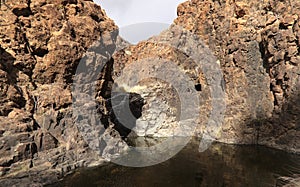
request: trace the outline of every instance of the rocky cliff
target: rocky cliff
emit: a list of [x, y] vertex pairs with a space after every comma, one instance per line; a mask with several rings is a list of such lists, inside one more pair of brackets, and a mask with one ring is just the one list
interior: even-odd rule
[[[178, 7], [178, 17], [170, 28], [159, 35], [133, 46], [125, 47], [129, 45], [117, 36], [117, 26], [105, 14], [101, 7], [88, 0], [55, 0], [50, 2], [45, 0], [6, 0], [5, 4], [1, 4], [0, 19], [0, 170], [1, 182], [7, 186], [14, 183], [25, 184], [35, 183], [40, 185], [52, 182], [78, 167], [97, 165], [103, 162], [102, 158], [89, 148], [101, 148], [101, 154], [110, 153], [114, 145], [125, 144], [121, 139], [127, 136], [151, 136], [190, 135], [202, 136], [203, 132], [219, 141], [229, 143], [260, 144], [299, 153], [300, 73], [299, 65], [300, 61], [299, 45], [300, 29], [300, 3], [296, 0], [291, 0], [286, 2], [269, 0], [260, 2], [225, 0], [216, 1], [208, 0], [194, 0], [185, 2]], [[111, 95], [112, 90], [117, 92], [116, 98], [129, 100], [131, 109], [139, 118], [133, 128], [135, 134], [121, 125], [112, 110]], [[106, 142], [105, 146], [98, 145], [103, 139], [87, 140], [91, 131], [81, 130], [77, 123], [87, 125], [101, 120], [104, 127], [99, 127], [98, 131], [116, 137], [116, 142]], [[186, 76], [182, 76], [170, 71], [164, 71], [163, 76], [149, 77], [133, 87], [124, 81], [130, 74], [140, 78], [157, 70], [172, 70], [174, 64]], [[86, 100], [86, 94], [74, 98], [74, 80], [78, 89], [84, 93], [89, 91], [91, 86], [95, 86], [93, 92], [96, 103]], [[174, 86], [180, 83], [181, 78], [193, 88], [180, 95]], [[195, 117], [195, 126], [179, 126], [182, 113], [186, 115], [184, 119]], [[189, 107], [182, 108], [182, 98], [188, 98], [190, 92], [197, 95], [198, 100], [186, 100]], [[98, 118], [88, 119], [89, 111], [95, 111], [99, 114]], [[82, 66], [89, 76], [83, 71], [78, 71], [78, 66]], [[218, 129], [216, 133], [211, 126], [217, 124]], [[203, 65], [202, 69], [197, 67], [198, 60]], [[190, 38], [196, 39], [200, 43], [194, 43]], [[212, 121], [210, 116], [217, 116]], [[187, 88], [184, 83], [181, 88]]]
[[[284, 2], [271, 0], [262, 2], [225, 0], [221, 1], [200, 0], [192, 0], [181, 4], [178, 8], [178, 17], [174, 22], [175, 26], [157, 36], [118, 52], [114, 57], [115, 63], [114, 72], [116, 79], [124, 71], [128, 74], [134, 72], [142, 76], [145, 70], [137, 72], [133, 69], [144, 59], [152, 60], [153, 56], [164, 60], [156, 62], [158, 67], [170, 61], [180, 67], [179, 69], [188, 74], [194, 85], [200, 89], [198, 93], [200, 109], [194, 109], [190, 111], [196, 113], [200, 111], [196, 135], [205, 132], [209, 127], [212, 110], [212, 86], [209, 80], [215, 75], [196, 70], [191, 51], [200, 51], [197, 53], [204, 53], [200, 46], [191, 42], [189, 38], [198, 36], [212, 52], [199, 60], [206, 64], [218, 62], [222, 71], [226, 96], [221, 100], [226, 106], [221, 129], [214, 133], [209, 133], [218, 141], [229, 143], [258, 144], [266, 145], [294, 152], [299, 152], [300, 133], [299, 128], [299, 94], [300, 82], [299, 25], [299, 1]], [[139, 83], [150, 90], [139, 90], [140, 95], [145, 95], [147, 103], [143, 108], [148, 109], [137, 122], [136, 130], [141, 135], [159, 136], [170, 135], [170, 131], [165, 129], [173, 129], [176, 124], [176, 114], [179, 115], [178, 108], [179, 102], [174, 97], [175, 90], [171, 91], [172, 85], [160, 80], [150, 80]], [[174, 37], [178, 37], [181, 42], [174, 42]], [[173, 109], [173, 115], [167, 112], [169, 108]], [[213, 54], [216, 58], [206, 59]], [[144, 92], [152, 92], [151, 96]], [[168, 99], [163, 99], [164, 95]]]
[[[103, 161], [98, 154], [90, 151], [87, 144], [82, 137], [74, 123], [74, 116], [71, 107], [72, 102], [71, 87], [76, 69], [86, 50], [92, 46], [106, 49], [98, 53], [97, 57], [109, 60], [112, 52], [117, 35], [117, 27], [112, 20], [107, 17], [101, 7], [90, 1], [78, 0], [62, 0], [48, 1], [44, 0], [20, 1], [8, 0], [1, 5], [0, 18], [0, 130], [0, 176], [9, 179], [2, 181], [1, 185], [22, 184], [45, 184], [55, 181], [70, 171], [78, 167], [97, 165]], [[97, 89], [100, 93], [106, 74], [102, 73], [99, 78], [99, 85]]]
[[257, 143], [288, 150], [299, 152], [299, 143], [300, 137], [299, 124], [299, 105], [300, 107], [299, 97], [300, 81], [299, 74], [300, 52], [299, 54], [300, 18], [299, 1], [279, 1], [273, 0], [260, 2], [258, 1], [198, 1], [194, 0], [181, 4], [178, 8], [178, 17], [174, 22], [183, 27], [200, 36], [220, 60], [226, 83], [227, 103], [227, 107], [225, 121], [221, 138], [226, 142], [236, 142]]

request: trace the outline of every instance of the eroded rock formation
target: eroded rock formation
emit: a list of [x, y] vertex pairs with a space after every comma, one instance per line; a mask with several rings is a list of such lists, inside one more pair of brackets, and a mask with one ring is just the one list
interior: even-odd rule
[[[227, 106], [228, 116], [225, 120], [225, 126], [228, 126], [230, 131], [223, 134], [224, 141], [230, 137], [251, 143], [250, 137], [255, 135], [254, 142], [292, 151], [299, 152], [299, 143], [300, 137], [299, 124], [299, 108], [300, 104], [299, 99], [299, 92], [300, 84], [299, 71], [300, 55], [299, 51], [300, 19], [299, 1], [279, 1], [273, 0], [260, 2], [256, 1], [198, 1], [194, 0], [181, 4], [178, 8], [178, 17], [175, 21], [175, 23], [190, 31], [199, 35], [214, 52], [220, 60], [226, 83], [227, 91]], [[249, 137], [250, 139], [244, 140], [244, 137]]]
[[[130, 135], [149, 136], [196, 135], [202, 136], [204, 131], [220, 142], [232, 143], [261, 144], [299, 153], [300, 73], [299, 67], [300, 59], [299, 49], [300, 25], [299, 11], [300, 3], [296, 0], [291, 0], [286, 2], [273, 0], [258, 2], [247, 0], [240, 1], [228, 0], [194, 0], [185, 2], [178, 7], [178, 17], [169, 29], [157, 36], [133, 46], [117, 37], [117, 26], [105, 14], [101, 7], [88, 0], [55, 0], [50, 2], [45, 0], [20, 1], [6, 0], [0, 12], [0, 168], [1, 184], [9, 185], [17, 182], [25, 184], [33, 183], [44, 184], [54, 181], [78, 167], [96, 165], [103, 161], [97, 153], [90, 150], [88, 146], [101, 149], [101, 154], [108, 154], [114, 151], [113, 147], [118, 144], [125, 145], [120, 136], [127, 136], [130, 131], [122, 127], [115, 115], [111, 111], [112, 107], [110, 101], [111, 91], [124, 92], [132, 106], [136, 106], [138, 119]], [[193, 127], [179, 123], [182, 109], [178, 92], [170, 82], [153, 78], [145, 80], [132, 87], [117, 81], [124, 71], [137, 77], [145, 74], [146, 61], [154, 58], [158, 64], [151, 67], [155, 70], [164, 65], [164, 69], [171, 69], [174, 64], [185, 76], [186, 84], [191, 84], [193, 93], [197, 94], [199, 101], [192, 101], [189, 106], [200, 106], [186, 108], [187, 120], [191, 113], [199, 115]], [[101, 137], [95, 141], [84, 138], [89, 136], [89, 124], [101, 121], [106, 130], [101, 127], [97, 130], [108, 136], [117, 136], [116, 140], [101, 146]], [[214, 107], [222, 111], [223, 103], [225, 107], [224, 120], [220, 117], [211, 120], [210, 116]], [[219, 80], [218, 87], [226, 92], [224, 96], [211, 90], [214, 79]], [[192, 55], [195, 50], [200, 57], [199, 61], [206, 65], [204, 69], [199, 69]], [[215, 133], [211, 134], [210, 124], [218, 123], [223, 120], [221, 128]], [[84, 93], [89, 93], [92, 87], [96, 103], [89, 101]], [[72, 93], [74, 80], [80, 93], [75, 99]], [[163, 74], [168, 78], [176, 81], [178, 77], [167, 71]], [[200, 38], [204, 43], [192, 43], [188, 37]], [[90, 120], [88, 111], [95, 111], [100, 115]], [[214, 94], [221, 97], [218, 103], [211, 103]], [[222, 77], [217, 73], [213, 69], [222, 69]], [[147, 73], [151, 73], [150, 65], [147, 63]], [[76, 123], [85, 125], [82, 130]], [[139, 109], [144, 104], [141, 117]], [[29, 177], [39, 174], [41, 178]], [[114, 81], [122, 84], [113, 86]], [[131, 65], [138, 61], [140, 65]], [[189, 95], [187, 90], [184, 99]], [[118, 51], [112, 57], [114, 50]], [[84, 69], [78, 71], [78, 66]]]
[[[43, 0], [21, 1], [8, 0], [1, 6], [0, 17], [0, 118], [0, 176], [9, 179], [1, 181], [1, 185], [10, 186], [14, 184], [45, 184], [53, 182], [75, 168], [84, 166], [97, 165], [104, 161], [98, 154], [89, 150], [86, 142], [74, 124], [75, 118], [71, 107], [72, 99], [71, 95], [73, 78], [77, 67], [86, 50], [93, 45], [99, 52], [94, 56], [108, 62], [114, 49], [117, 35], [117, 27], [112, 20], [107, 17], [101, 7], [90, 1], [78, 0], [61, 0], [49, 1]], [[96, 92], [103, 93], [98, 95], [98, 100], [104, 102], [103, 98], [106, 73], [103, 70], [99, 77]], [[86, 67], [98, 65], [93, 62]], [[85, 54], [92, 56], [94, 54]]]
[[[154, 57], [164, 59], [156, 66], [161, 66], [169, 61], [179, 66], [182, 71], [188, 74], [195, 85], [195, 89], [201, 88], [199, 94], [200, 100], [200, 115], [198, 133], [207, 127], [211, 109], [211, 90], [204, 73], [195, 70], [187, 48], [195, 51], [199, 47], [190, 42], [186, 35], [186, 31], [201, 38], [215, 56], [223, 73], [224, 79], [226, 110], [222, 127], [214, 136], [218, 141], [229, 143], [262, 144], [299, 153], [299, 141], [300, 137], [299, 124], [299, 103], [300, 73], [299, 64], [300, 60], [299, 47], [299, 20], [299, 1], [284, 2], [271, 0], [262, 2], [225, 0], [221, 1], [200, 0], [192, 0], [181, 4], [178, 8], [178, 17], [174, 22], [176, 26], [182, 29], [175, 37], [183, 41], [171, 46], [167, 43], [162, 44], [161, 41], [172, 43], [172, 33], [176, 33], [172, 27], [158, 36], [125, 49], [114, 55], [114, 76], [119, 77], [125, 69], [127, 73], [137, 72], [133, 68], [138, 65], [130, 66], [136, 62], [140, 63], [144, 59], [150, 60]], [[161, 136], [174, 134], [166, 129], [175, 129], [172, 124], [176, 123], [176, 115], [178, 115], [178, 103], [173, 99], [174, 91], [171, 95], [166, 89], [173, 86], [165, 83], [154, 84], [153, 82], [161, 80], [149, 81], [139, 83], [157, 94], [149, 96], [146, 89], [140, 89], [139, 93], [145, 96], [148, 103], [144, 107], [148, 109], [152, 107], [154, 112], [145, 111], [142, 116], [139, 131], [140, 135]], [[174, 109], [174, 115], [169, 114], [164, 109]], [[163, 93], [167, 100], [159, 100]], [[207, 64], [216, 62], [203, 59]], [[165, 102], [169, 105], [159, 107]], [[156, 108], [160, 108], [159, 112], [155, 114]], [[199, 112], [196, 108], [193, 112]], [[144, 72], [139, 72], [141, 76]], [[164, 116], [162, 121], [160, 116]], [[156, 99], [157, 103], [153, 103]]]

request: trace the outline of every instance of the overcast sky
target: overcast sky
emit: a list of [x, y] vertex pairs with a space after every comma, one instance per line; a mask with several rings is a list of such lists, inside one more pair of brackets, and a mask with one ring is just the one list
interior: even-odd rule
[[163, 30], [167, 28], [173, 21], [177, 16], [177, 6], [182, 2], [187, 0], [93, 0], [98, 4], [103, 8], [104, 8], [108, 16], [114, 20], [120, 29], [120, 35], [125, 39], [133, 43], [136, 43], [141, 40], [146, 39], [150, 36], [158, 34]]

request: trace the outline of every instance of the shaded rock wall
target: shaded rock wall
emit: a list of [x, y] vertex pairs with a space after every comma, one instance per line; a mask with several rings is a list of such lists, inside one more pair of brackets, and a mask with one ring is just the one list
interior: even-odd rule
[[[74, 124], [75, 118], [71, 109], [72, 99], [71, 90], [74, 75], [78, 64], [88, 48], [93, 45], [99, 51], [95, 56], [109, 62], [110, 55], [114, 49], [117, 32], [117, 26], [106, 15], [102, 8], [91, 1], [77, 0], [61, 0], [49, 1], [43, 0], [21, 1], [8, 0], [1, 6], [0, 17], [0, 127], [0, 176], [9, 179], [1, 181], [2, 185], [10, 186], [12, 184], [46, 184], [54, 181], [78, 167], [96, 165], [104, 161], [99, 155], [90, 151], [86, 142]], [[102, 71], [98, 78], [98, 84], [95, 92], [101, 92], [105, 85], [106, 72]], [[104, 100], [101, 95], [97, 100]], [[37, 175], [41, 177], [33, 177]]]

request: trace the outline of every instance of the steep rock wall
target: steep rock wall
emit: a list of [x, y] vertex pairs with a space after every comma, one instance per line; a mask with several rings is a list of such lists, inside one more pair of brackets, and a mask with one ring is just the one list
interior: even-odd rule
[[[100, 7], [90, 1], [78, 0], [57, 0], [49, 2], [45, 0], [19, 1], [6, 0], [0, 11], [0, 104], [0, 175], [4, 178], [0, 183], [8, 186], [15, 183], [29, 184], [33, 183], [44, 184], [54, 181], [78, 167], [96, 165], [103, 161], [100, 156], [88, 148], [87, 142], [73, 121], [78, 121], [83, 124], [90, 124], [84, 117], [73, 113], [71, 106], [73, 101], [71, 92], [73, 79], [77, 66], [85, 53], [86, 60], [85, 69], [92, 72], [102, 65], [101, 59], [107, 63], [96, 79], [96, 98], [101, 119], [109, 129], [107, 133], [114, 134], [120, 139], [119, 133], [112, 129], [111, 124], [119, 125], [111, 111], [109, 101], [113, 83], [127, 66], [136, 61], [154, 57], [172, 62], [189, 77], [199, 97], [199, 108], [188, 108], [189, 113], [200, 113], [196, 123], [195, 135], [200, 135], [209, 128], [207, 124], [212, 109], [209, 79], [203, 71], [195, 68], [195, 62], [190, 57], [189, 50], [198, 50], [205, 55], [205, 49], [200, 45], [195, 45], [186, 39], [186, 31], [202, 39], [216, 57], [203, 60], [210, 66], [218, 66], [223, 72], [225, 82], [220, 82], [227, 95], [222, 102], [226, 103], [225, 117], [221, 129], [213, 138], [219, 141], [229, 143], [261, 144], [299, 153], [299, 88], [299, 35], [299, 2], [293, 0], [286, 2], [269, 0], [261, 2], [221, 0], [188, 1], [178, 6], [178, 18], [173, 22], [182, 29], [176, 30], [172, 27], [158, 36], [122, 50], [128, 44], [117, 37], [117, 28]], [[178, 133], [174, 129], [178, 124], [180, 113], [180, 102], [177, 92], [168, 82], [150, 79], [131, 89], [123, 85], [122, 92], [137, 92], [147, 101], [134, 129], [139, 136], [168, 136]], [[88, 111], [92, 104], [83, 100], [81, 111]], [[172, 43], [173, 47], [164, 44], [174, 41], [174, 36], [178, 37], [178, 42]], [[188, 134], [195, 129], [184, 128], [180, 130]], [[128, 69], [131, 73], [144, 74], [136, 69]], [[118, 52], [111, 59], [116, 44]], [[77, 72], [81, 81], [86, 77]], [[80, 85], [84, 91], [90, 85]], [[29, 176], [43, 175], [39, 178]], [[92, 46], [93, 51], [87, 51]], [[213, 71], [207, 74], [213, 76]]]
[[[56, 0], [52, 1], [40, 0], [22, 0], [18, 1], [8, 0], [1, 5], [0, 18], [0, 118], [0, 167], [1, 185], [9, 186], [20, 184], [24, 185], [45, 184], [53, 182], [75, 168], [100, 164], [104, 160], [96, 153], [91, 151], [74, 122], [77, 118], [73, 116], [72, 106], [72, 82], [77, 66], [84, 54], [90, 58], [98, 58], [108, 62], [115, 47], [114, 42], [117, 36], [117, 27], [112, 20], [107, 17], [101, 7], [90, 1], [78, 0]], [[96, 92], [102, 92], [105, 84], [108, 71], [102, 71], [99, 76]], [[99, 53], [86, 54], [87, 49], [93, 46], [98, 49]], [[86, 64], [88, 70], [90, 64], [94, 69], [95, 63]], [[103, 97], [99, 95], [98, 100], [104, 102]]]
[[[219, 141], [229, 143], [260, 144], [299, 153], [299, 89], [300, 85], [299, 52], [299, 1], [265, 1], [261, 2], [251, 1], [236, 1], [226, 0], [220, 1], [200, 0], [192, 0], [181, 4], [178, 8], [178, 18], [173, 22], [176, 26], [182, 28], [178, 35], [183, 41], [173, 48], [168, 45], [162, 44], [158, 41], [166, 41], [171, 42], [170, 33], [174, 33], [173, 26], [167, 31], [153, 38], [118, 52], [114, 57], [114, 65], [115, 77], [120, 76], [125, 68], [142, 59], [155, 57], [162, 58], [164, 62], [171, 61], [182, 69], [196, 85], [200, 83], [202, 89], [199, 93], [201, 110], [191, 110], [200, 113], [196, 135], [202, 132], [206, 128], [211, 109], [210, 102], [210, 90], [203, 72], [195, 72], [189, 55], [183, 51], [187, 48], [196, 50], [199, 46], [193, 46], [185, 37], [184, 30], [201, 38], [219, 61], [224, 77], [226, 110], [221, 130], [214, 138]], [[138, 92], [146, 97], [148, 102], [143, 108], [155, 111], [155, 106], [167, 109], [174, 109], [174, 115], [163, 112], [156, 114], [152, 112], [144, 112], [140, 123], [140, 127], [136, 129], [141, 135], [158, 136], [170, 135], [166, 129], [174, 129], [174, 125], [169, 125], [175, 122], [178, 107], [169, 105], [161, 106], [163, 102], [160, 98], [163, 94], [162, 89], [171, 87], [166, 84], [158, 85], [149, 80], [140, 84], [147, 87], [157, 95], [147, 95], [147, 90], [141, 88]], [[173, 95], [166, 91], [163, 95], [174, 102]], [[167, 116], [167, 120], [161, 121], [159, 116]], [[160, 126], [153, 126], [153, 124], [163, 124]], [[133, 68], [131, 72], [136, 72]]]
[[[257, 136], [257, 143], [288, 150], [299, 152], [299, 137], [300, 133], [299, 128], [299, 95], [300, 81], [299, 74], [300, 70], [299, 35], [300, 16], [299, 1], [232, 1], [228, 0], [224, 1], [195, 1], [184, 2], [178, 8], [178, 17], [174, 22], [183, 27], [200, 36], [215, 53], [220, 60], [224, 74], [227, 87], [228, 103], [227, 107], [228, 111], [237, 111], [242, 109], [241, 104], [230, 106], [230, 103], [235, 103], [239, 100], [248, 100], [265, 97], [266, 103], [254, 101], [250, 110], [250, 121], [250, 127], [246, 127], [239, 130], [242, 134], [249, 129]], [[241, 126], [240, 118], [234, 113], [226, 115], [233, 117], [232, 121], [225, 120], [225, 124], [230, 124], [233, 128]], [[240, 85], [243, 81], [239, 75], [246, 77], [246, 83], [242, 88], [249, 94], [243, 95], [243, 91], [238, 91]], [[260, 110], [261, 106], [269, 107], [269, 111]], [[246, 111], [242, 116], [248, 116]], [[273, 104], [267, 103], [273, 101]]]

